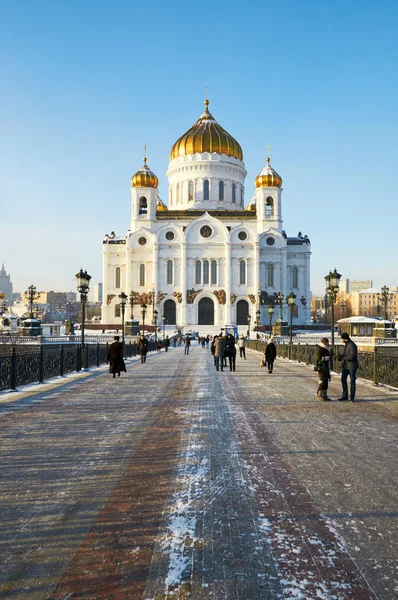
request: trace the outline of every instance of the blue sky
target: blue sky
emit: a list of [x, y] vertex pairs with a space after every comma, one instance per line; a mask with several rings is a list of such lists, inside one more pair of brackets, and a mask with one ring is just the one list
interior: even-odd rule
[[195, 122], [203, 108], [206, 80], [209, 86], [210, 112], [241, 143], [248, 175], [246, 181], [246, 203], [253, 197], [253, 179], [264, 166], [267, 144], [271, 145], [271, 164], [283, 178], [283, 223], [288, 235], [307, 234], [312, 242], [311, 288], [316, 294], [324, 291], [324, 275], [335, 267], [349, 279], [373, 279], [375, 285], [398, 285], [397, 193], [396, 188], [397, 142], [398, 3], [361, 0], [296, 0], [196, 3], [183, 1], [139, 3], [134, 1], [53, 3], [39, 0], [3, 4], [0, 28], [0, 207], [1, 211], [0, 258], [11, 273], [15, 291], [22, 291], [32, 283], [40, 289], [75, 290], [75, 273], [83, 266], [93, 277], [93, 284], [101, 280], [103, 235], [112, 230], [122, 236], [130, 226], [130, 178], [142, 164], [143, 144], [147, 145], [148, 164], [160, 179], [160, 196], [167, 201], [167, 169], [170, 149], [175, 140]]

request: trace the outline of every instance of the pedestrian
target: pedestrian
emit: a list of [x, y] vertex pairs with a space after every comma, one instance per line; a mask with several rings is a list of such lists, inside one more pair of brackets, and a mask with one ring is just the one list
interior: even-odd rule
[[344, 346], [343, 354], [338, 356], [338, 360], [342, 362], [342, 372], [341, 376], [342, 388], [342, 397], [338, 400], [343, 401], [348, 400], [348, 387], [347, 382], [348, 374], [350, 377], [350, 399], [353, 403], [355, 401], [356, 387], [356, 373], [359, 366], [358, 359], [358, 351], [357, 346], [351, 339], [348, 333], [343, 332], [341, 336]]
[[265, 361], [267, 365], [268, 369], [268, 373], [272, 374], [273, 370], [273, 365], [276, 358], [277, 354], [276, 346], [274, 342], [274, 338], [271, 336], [269, 339], [265, 349]]
[[138, 342], [137, 349], [141, 357], [141, 363], [145, 363], [146, 361], [146, 357], [148, 350], [149, 343], [147, 339], [142, 335], [141, 335]]
[[315, 354], [315, 366], [318, 376], [318, 382], [317, 397], [324, 401], [331, 401], [327, 394], [328, 384], [331, 379], [330, 370], [330, 363], [332, 356], [332, 354], [329, 349], [329, 342], [328, 338], [322, 338], [320, 342], [316, 345]]
[[184, 338], [184, 347], [185, 345], [184, 353], [185, 355], [189, 355], [189, 350], [191, 343], [191, 341], [188, 335]]
[[218, 372], [220, 367], [222, 372], [223, 371], [224, 363], [224, 356], [225, 344], [226, 342], [224, 337], [219, 336], [215, 341], [215, 361], [216, 369]]
[[225, 354], [228, 358], [229, 359], [229, 363], [230, 371], [235, 371], [236, 361], [236, 352], [235, 339], [233, 335], [229, 333], [226, 339]]
[[182, 343], [182, 341], [181, 337], [178, 337], [178, 346], [180, 347]]
[[123, 357], [123, 345], [120, 341], [120, 336], [114, 336], [114, 341], [110, 344], [107, 358], [109, 362], [109, 372], [113, 374], [114, 379], [116, 375], [116, 372], [120, 378], [120, 372], [122, 371], [126, 372], [126, 368]]
[[156, 347], [157, 352], [160, 352], [162, 348], [162, 344], [161, 340], [157, 340]]
[[164, 344], [165, 352], [168, 352], [168, 349], [170, 345], [169, 335], [168, 337], [167, 335], [164, 341]]
[[239, 352], [241, 360], [242, 359], [246, 359], [245, 350], [246, 344], [246, 340], [244, 336], [242, 334], [239, 338], [238, 343]]
[[204, 336], [201, 339], [201, 344], [203, 350], [205, 347], [206, 339]]
[[214, 336], [214, 337], [211, 342], [210, 349], [210, 351], [213, 356], [214, 362], [214, 366], [216, 366], [215, 349], [215, 343], [218, 336]]
[[177, 341], [176, 335], [175, 337], [174, 335], [173, 342], [174, 347], [176, 347]]

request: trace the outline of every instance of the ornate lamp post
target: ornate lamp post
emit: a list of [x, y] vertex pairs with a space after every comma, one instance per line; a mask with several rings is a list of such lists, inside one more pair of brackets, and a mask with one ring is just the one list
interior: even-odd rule
[[154, 320], [155, 334], [155, 346], [156, 348], [157, 340], [157, 320], [158, 312], [156, 309], [153, 311], [154, 317], [153, 322]]
[[163, 327], [163, 343], [165, 339], [165, 328], [166, 318], [164, 314], [163, 314], [161, 318], [162, 319]]
[[142, 304], [141, 308], [142, 312], [142, 334], [144, 337], [145, 325], [145, 319], [147, 308], [146, 304]]
[[381, 289], [381, 297], [378, 298], [379, 302], [382, 302], [384, 310], [383, 319], [386, 320], [388, 319], [387, 312], [387, 308], [389, 297], [389, 289], [385, 284]]
[[135, 294], [133, 291], [130, 293], [129, 300], [131, 308], [131, 320], [135, 319], [134, 318], [134, 310], [135, 298]]
[[[259, 327], [260, 327], [261, 321], [261, 314], [260, 307], [256, 312], [256, 324], [257, 328]], [[257, 339], [259, 339], [259, 334], [258, 329], [257, 330], [257, 334], [256, 335]]]
[[82, 364], [85, 364], [84, 358], [84, 349], [85, 351], [84, 342], [84, 337], [85, 315], [85, 306], [87, 302], [89, 289], [89, 285], [91, 277], [86, 270], [84, 272], [81, 267], [80, 271], [76, 275], [77, 284], [77, 288], [80, 294], [80, 299], [82, 306], [82, 315], [81, 338], [81, 352]]
[[30, 285], [25, 293], [25, 295], [28, 299], [29, 303], [29, 308], [30, 318], [32, 319], [34, 318], [33, 311], [33, 304], [34, 302], [39, 296], [34, 285]]
[[123, 291], [119, 296], [121, 309], [122, 319], [122, 342], [124, 345], [125, 337], [125, 329], [124, 325], [125, 315], [125, 310], [128, 297], [127, 296]]
[[334, 271], [330, 271], [328, 275], [325, 278], [326, 287], [326, 291], [331, 309], [331, 344], [333, 350], [334, 348], [334, 305], [336, 301], [337, 294], [339, 291], [339, 284], [341, 276], [335, 268]]
[[249, 314], [247, 318], [248, 325], [248, 329], [247, 334], [249, 340], [250, 338], [250, 327], [251, 319], [251, 315]]
[[277, 301], [280, 306], [280, 321], [284, 320], [283, 319], [283, 308], [284, 296], [282, 292], [279, 292], [277, 296]]
[[289, 351], [290, 357], [288, 358], [292, 359], [292, 326], [293, 312], [296, 305], [295, 301], [296, 297], [296, 296], [292, 291], [287, 297], [287, 301], [289, 309], [290, 315], [290, 338]]
[[275, 308], [273, 305], [268, 305], [269, 324], [269, 331], [270, 337], [272, 334], [272, 319]]

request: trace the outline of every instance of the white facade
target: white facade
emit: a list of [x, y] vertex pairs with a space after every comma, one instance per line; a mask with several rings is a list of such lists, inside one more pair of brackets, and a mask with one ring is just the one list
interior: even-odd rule
[[[169, 325], [186, 326], [213, 325], [219, 327], [229, 324], [246, 325], [248, 313], [254, 326], [256, 319], [256, 311], [260, 310], [262, 324], [268, 324], [267, 304], [281, 291], [285, 297], [294, 291], [297, 309], [292, 323], [302, 325], [310, 323], [310, 243], [307, 236], [288, 237], [282, 228], [282, 179], [275, 185], [264, 185], [264, 177], [257, 177], [255, 196], [244, 210], [244, 185], [246, 174], [244, 163], [239, 157], [211, 151], [193, 152], [184, 149], [185, 154], [171, 158], [167, 172], [169, 183], [168, 208], [159, 200], [156, 177], [145, 164], [132, 180], [130, 229], [125, 236], [108, 235], [103, 242], [103, 290], [102, 323], [121, 323], [119, 293], [133, 294], [135, 304], [151, 304], [154, 295], [159, 324], [164, 313]], [[212, 127], [216, 123], [206, 109], [195, 127]], [[133, 306], [134, 318], [141, 319], [141, 310]], [[153, 307], [149, 307], [147, 321], [151, 324]], [[271, 168], [268, 159], [267, 172], [279, 177]], [[204, 151], [207, 138], [202, 135], [201, 144]], [[284, 318], [289, 318], [286, 303], [283, 309]], [[275, 319], [280, 315], [278, 306], [275, 310]], [[126, 319], [131, 317], [127, 306]]]

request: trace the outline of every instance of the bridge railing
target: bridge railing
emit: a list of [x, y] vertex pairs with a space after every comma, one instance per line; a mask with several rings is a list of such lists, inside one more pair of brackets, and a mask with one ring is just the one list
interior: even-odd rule
[[[81, 370], [100, 366], [107, 363], [109, 344], [87, 344], [83, 351], [80, 344], [66, 344], [57, 345], [39, 345], [33, 348], [24, 348], [20, 350], [16, 347], [10, 347], [10, 351], [0, 354], [0, 390], [6, 390], [15, 391], [18, 386], [34, 383], [44, 383], [46, 379], [59, 376], [63, 377], [66, 373], [77, 372]], [[126, 342], [124, 349], [124, 357], [131, 357], [137, 356], [137, 344], [133, 342]], [[156, 351], [155, 344], [151, 341], [148, 348], [150, 352]]]
[[[380, 383], [392, 386], [398, 388], [398, 355], [397, 348], [379, 347], [369, 347], [369, 351], [362, 351], [358, 352], [359, 367], [357, 372], [359, 377], [372, 381], [376, 386]], [[279, 343], [277, 346], [277, 356], [287, 359], [293, 360], [310, 365], [315, 365], [315, 349], [316, 345], [308, 343], [300, 344]], [[264, 342], [256, 341], [247, 341], [247, 347], [258, 352], [264, 353], [266, 345]], [[341, 371], [341, 363], [335, 358], [331, 364], [332, 370], [337, 373]], [[336, 347], [335, 354], [339, 353]]]

